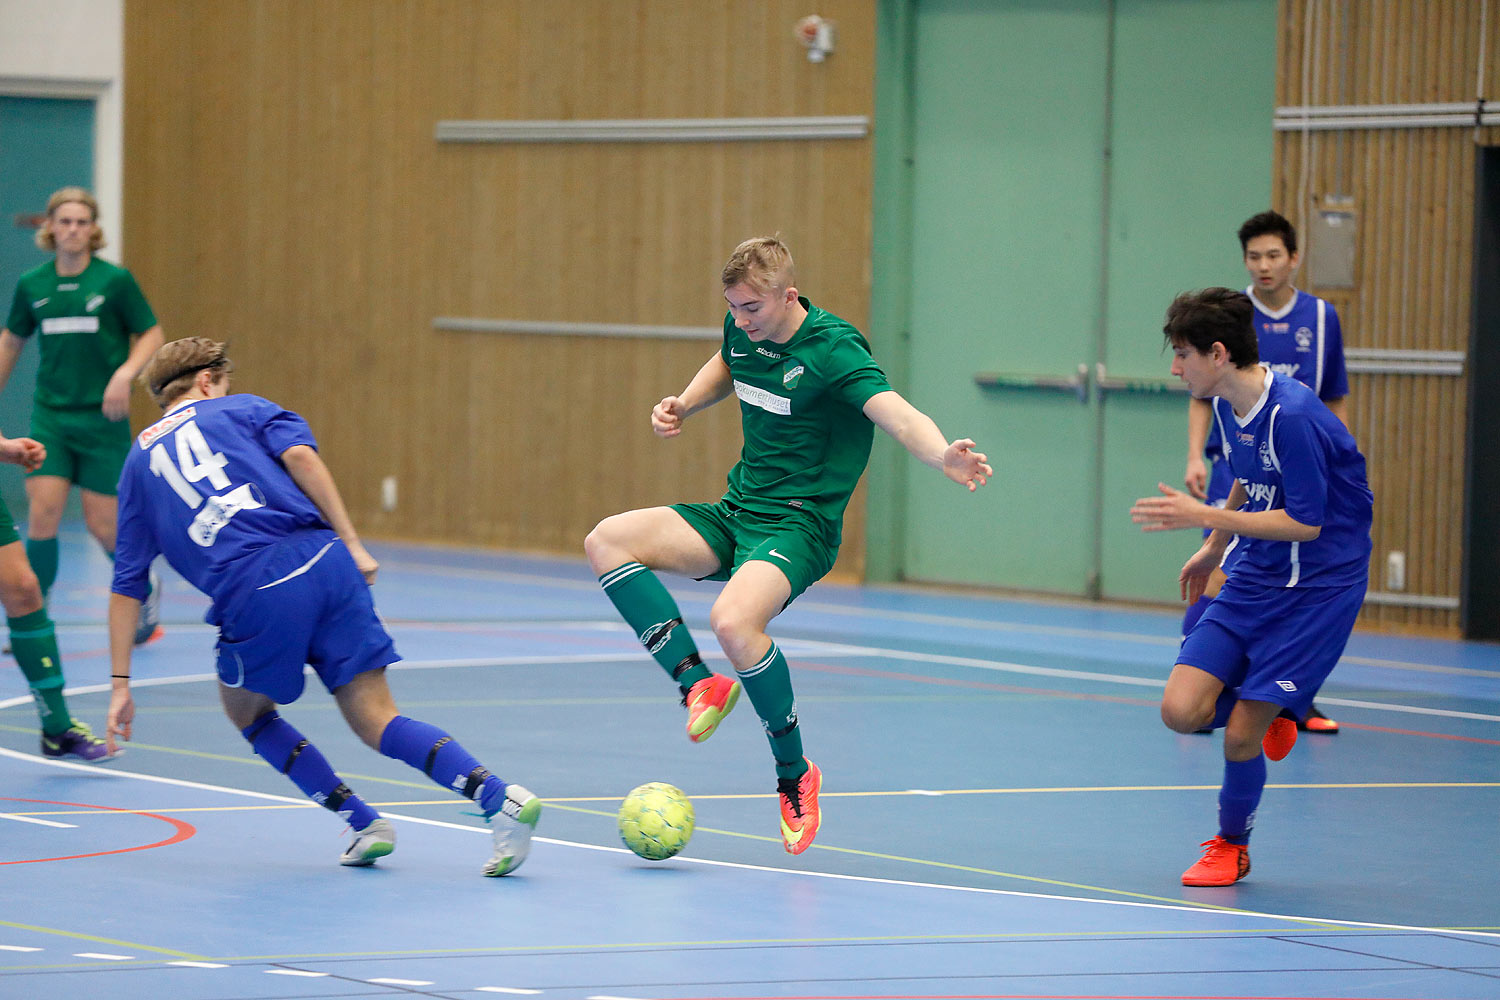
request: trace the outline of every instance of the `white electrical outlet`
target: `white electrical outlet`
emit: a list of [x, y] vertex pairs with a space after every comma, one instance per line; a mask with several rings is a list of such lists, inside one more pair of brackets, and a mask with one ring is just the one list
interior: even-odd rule
[[1387, 556], [1386, 575], [1386, 590], [1391, 591], [1404, 591], [1406, 583], [1406, 563], [1404, 551], [1390, 551]]
[[397, 479], [394, 475], [384, 477], [381, 484], [381, 507], [386, 512], [391, 512], [396, 509], [398, 500]]

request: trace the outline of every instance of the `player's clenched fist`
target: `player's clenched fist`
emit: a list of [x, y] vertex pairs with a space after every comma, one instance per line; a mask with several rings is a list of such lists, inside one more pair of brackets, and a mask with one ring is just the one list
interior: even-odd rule
[[651, 418], [654, 432], [660, 437], [672, 437], [680, 434], [686, 413], [679, 397], [675, 396], [666, 396], [653, 408]]

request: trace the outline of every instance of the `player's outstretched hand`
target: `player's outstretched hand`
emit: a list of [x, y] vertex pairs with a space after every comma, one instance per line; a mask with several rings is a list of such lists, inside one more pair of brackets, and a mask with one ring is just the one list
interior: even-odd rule
[[111, 695], [111, 699], [108, 711], [105, 739], [107, 752], [112, 755], [118, 751], [117, 737], [128, 742], [131, 738], [135, 708], [132, 694], [128, 686], [113, 688]]
[[1195, 456], [1187, 462], [1184, 478], [1184, 483], [1189, 493], [1195, 498], [1204, 502], [1207, 498], [1206, 488], [1208, 477], [1207, 464], [1201, 456]]
[[1143, 531], [1161, 531], [1205, 526], [1202, 518], [1209, 508], [1188, 494], [1158, 482], [1158, 489], [1162, 495], [1137, 499], [1131, 509], [1132, 521], [1141, 525]]
[[659, 436], [666, 438], [674, 437], [681, 433], [683, 422], [685, 418], [684, 408], [678, 396], [666, 396], [652, 410], [651, 419], [653, 431]]
[[948, 478], [961, 485], [966, 485], [971, 492], [977, 491], [978, 486], [986, 485], [988, 478], [993, 475], [993, 469], [987, 462], [987, 455], [974, 451], [975, 442], [970, 439], [958, 439], [948, 445], [943, 454], [943, 471]]
[[20, 466], [29, 472], [39, 468], [46, 456], [46, 447], [34, 439], [23, 437], [10, 439], [0, 438], [0, 460]]

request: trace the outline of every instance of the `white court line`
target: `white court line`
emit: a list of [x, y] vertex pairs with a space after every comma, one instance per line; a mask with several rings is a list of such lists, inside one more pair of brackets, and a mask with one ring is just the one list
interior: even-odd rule
[[[1160, 690], [1165, 688], [1165, 679], [1044, 667], [994, 660], [800, 639], [788, 641], [782, 648], [791, 653], [805, 652], [822, 657], [878, 657], [897, 661], [922, 662], [1008, 673], [1142, 687]], [[520, 666], [550, 664], [630, 662], [644, 659], [644, 653], [632, 652], [614, 653], [526, 655], [484, 658], [401, 661], [390, 666], [391, 670], [434, 669], [449, 667]], [[1500, 715], [1320, 696], [1319, 703], [1378, 711], [1500, 723]], [[133, 682], [132, 688], [216, 680], [214, 674], [196, 674], [178, 677], [156, 678]], [[111, 690], [108, 684], [65, 687], [66, 695], [101, 693]], [[33, 702], [32, 696], [27, 695], [0, 701], [1, 710]], [[707, 651], [704, 659], [723, 659], [721, 652]], [[536, 622], [528, 627], [541, 627], [548, 623]]]
[[[1146, 633], [1100, 630], [1026, 623], [994, 621], [971, 617], [863, 607], [811, 600], [800, 600], [797, 609], [848, 617], [867, 618], [988, 631], [1063, 637], [1135, 642], [1147, 645], [1177, 647], [1181, 636], [1165, 636]], [[561, 577], [467, 568], [451, 570], [440, 565], [396, 559], [382, 564], [389, 567], [439, 575], [451, 574], [471, 578], [532, 585], [540, 584], [567, 590], [599, 590], [596, 584]], [[1376, 667], [1500, 679], [1497, 671], [1346, 655], [1341, 661]], [[1053, 605], [1096, 612], [1100, 606], [1091, 602], [1062, 603], [1055, 599], [1000, 598], [1008, 602], [1033, 606]], [[706, 604], [716, 599], [717, 595], [677, 594], [679, 602]]]
[[227, 964], [221, 963], [204, 962], [185, 960], [175, 960], [164, 963], [168, 965], [195, 968], [215, 969], [224, 968], [228, 968]]
[[[676, 861], [681, 863], [793, 876], [962, 893], [1036, 899], [1105, 906], [1128, 907], [1230, 917], [1254, 917], [1303, 924], [1408, 931], [1439, 935], [1460, 935], [1500, 940], [1500, 933], [1494, 932], [1345, 920], [1338, 918], [1296, 916], [1249, 910], [1127, 900], [1119, 900], [884, 878], [782, 868], [678, 855]], [[198, 782], [109, 769], [39, 757], [0, 747], [0, 756], [35, 764], [106, 776], [120, 780], [131, 779], [257, 799], [306, 804], [308, 800]], [[487, 828], [389, 812], [384, 816], [406, 822], [490, 836]], [[533, 842], [588, 851], [632, 855], [626, 848], [581, 843], [533, 836]], [[293, 975], [325, 975], [321, 973], [286, 972]]]
[[75, 824], [70, 824], [30, 817], [6, 813], [0, 813], [0, 819], [33, 824], [57, 828], [72, 829], [77, 828]]
[[5, 945], [0, 945], [0, 951], [23, 952], [38, 952], [42, 950], [40, 947], [32, 947]]
[[485, 992], [520, 995], [534, 995], [539, 994], [543, 991], [532, 989], [509, 988], [493, 986], [481, 986], [473, 988], [479, 992]]

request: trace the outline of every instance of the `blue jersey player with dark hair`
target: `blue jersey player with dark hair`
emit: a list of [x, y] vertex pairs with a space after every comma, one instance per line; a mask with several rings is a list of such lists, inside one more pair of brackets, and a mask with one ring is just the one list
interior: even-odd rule
[[109, 614], [112, 691], [106, 739], [112, 753], [116, 737], [130, 740], [135, 709], [129, 683], [137, 609], [147, 592], [149, 566], [158, 553], [213, 602], [206, 621], [218, 627], [217, 670], [224, 711], [256, 752], [316, 802], [350, 822], [355, 838], [340, 860], [346, 866], [366, 866], [394, 850], [394, 828], [345, 784], [314, 745], [277, 713], [277, 705], [294, 702], [304, 690], [304, 665], [312, 666], [356, 734], [371, 748], [417, 768], [438, 784], [475, 800], [492, 828], [494, 852], [481, 871], [495, 877], [515, 870], [526, 858], [542, 801], [520, 785], [501, 781], [440, 728], [398, 714], [384, 670], [399, 657], [374, 608], [369, 590], [379, 566], [361, 544], [308, 425], [300, 416], [256, 395], [228, 395], [230, 364], [222, 344], [197, 336], [163, 345], [147, 365], [143, 377], [165, 415], [136, 438], [120, 478], [118, 545]]
[[[1292, 283], [1300, 263], [1297, 235], [1289, 220], [1272, 210], [1252, 215], [1238, 230], [1244, 265], [1253, 283], [1245, 290], [1254, 308], [1254, 325], [1260, 362], [1275, 372], [1293, 377], [1309, 387], [1342, 422], [1348, 427], [1347, 399], [1349, 392], [1340, 320], [1331, 302], [1298, 290]], [[1192, 399], [1189, 404], [1188, 460], [1183, 481], [1193, 495], [1222, 508], [1227, 500], [1234, 480], [1225, 456], [1224, 443], [1206, 400]], [[1213, 574], [1203, 595], [1186, 610], [1182, 632], [1186, 635], [1218, 590], [1237, 556], [1232, 546], [1220, 571]], [[1300, 730], [1336, 735], [1340, 726], [1311, 704], [1305, 717], [1297, 721]]]
[[1219, 798], [1219, 834], [1204, 844], [1204, 856], [1181, 876], [1187, 886], [1231, 885], [1250, 872], [1248, 840], [1266, 778], [1266, 757], [1280, 761], [1294, 747], [1299, 719], [1343, 652], [1367, 590], [1373, 498], [1366, 480], [1365, 460], [1345, 426], [1306, 385], [1259, 363], [1250, 299], [1243, 292], [1215, 288], [1179, 296], [1168, 310], [1164, 333], [1173, 351], [1172, 373], [1182, 378], [1195, 399], [1209, 400], [1235, 481], [1224, 509], [1206, 505], [1186, 493], [1159, 483], [1160, 496], [1142, 498], [1132, 506], [1132, 519], [1148, 531], [1188, 528], [1212, 529], [1201, 548], [1185, 563], [1179, 578], [1184, 599], [1196, 600], [1236, 535], [1237, 561], [1219, 593], [1183, 641], [1160, 706], [1163, 722], [1178, 733], [1224, 727], [1225, 775]]

